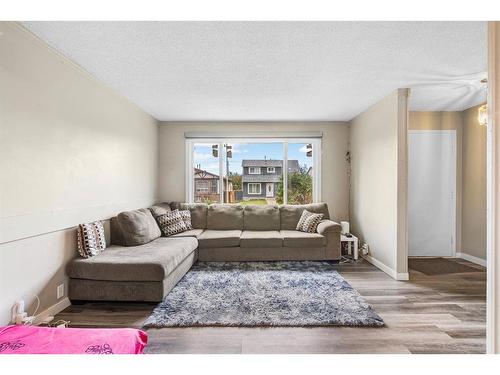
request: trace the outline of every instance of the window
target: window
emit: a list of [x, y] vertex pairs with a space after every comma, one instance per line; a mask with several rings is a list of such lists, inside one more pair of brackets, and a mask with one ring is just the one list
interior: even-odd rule
[[259, 167], [249, 167], [249, 172], [247, 173], [252, 174], [261, 174], [261, 168]]
[[261, 183], [248, 183], [248, 194], [252, 194], [259, 195], [261, 194]]
[[206, 138], [197, 138], [190, 134], [186, 140], [187, 179], [186, 184], [186, 201], [191, 202], [217, 203], [266, 204], [272, 203], [283, 204], [302, 204], [320, 201], [320, 156], [321, 138]]

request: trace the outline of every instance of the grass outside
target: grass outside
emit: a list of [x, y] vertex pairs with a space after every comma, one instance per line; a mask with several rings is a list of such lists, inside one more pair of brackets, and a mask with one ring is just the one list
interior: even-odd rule
[[266, 205], [267, 203], [268, 202], [264, 199], [254, 199], [250, 200], [246, 200], [239, 202], [238, 203], [243, 206], [250, 205]]

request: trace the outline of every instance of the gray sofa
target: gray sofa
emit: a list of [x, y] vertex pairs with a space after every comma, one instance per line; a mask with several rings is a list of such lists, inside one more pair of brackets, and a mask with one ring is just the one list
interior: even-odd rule
[[[326, 203], [303, 205], [285, 205], [249, 206], [218, 204], [190, 204], [173, 202], [159, 204], [149, 208], [121, 213], [111, 220], [111, 245], [103, 253], [91, 258], [76, 258], [68, 264], [67, 271], [69, 278], [69, 299], [74, 300], [140, 301], [158, 302], [162, 300], [197, 260], [206, 261], [265, 261], [288, 260], [340, 260], [340, 224], [331, 221]], [[190, 209], [193, 229], [170, 237], [162, 237], [154, 217], [172, 209]], [[304, 208], [311, 212], [324, 213], [324, 219], [319, 225], [316, 233], [303, 233], [295, 230]]]

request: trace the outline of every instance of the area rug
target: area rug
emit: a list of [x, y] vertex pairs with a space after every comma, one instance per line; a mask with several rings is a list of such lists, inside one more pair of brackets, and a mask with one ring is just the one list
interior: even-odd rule
[[154, 310], [152, 314], [144, 323], [144, 327], [229, 326], [384, 326], [383, 320], [349, 283], [340, 276], [333, 265], [327, 262], [228, 262], [222, 263], [198, 262], [181, 280], [165, 299]]
[[484, 268], [477, 268], [460, 263], [452, 259], [449, 259], [437, 257], [413, 257], [408, 259], [408, 265], [410, 269], [423, 273], [430, 276], [437, 275], [460, 273], [481, 272], [485, 272]]

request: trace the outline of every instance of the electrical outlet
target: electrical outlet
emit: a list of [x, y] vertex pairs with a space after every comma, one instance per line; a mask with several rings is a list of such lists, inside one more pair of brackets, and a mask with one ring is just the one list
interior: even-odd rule
[[57, 299], [59, 299], [63, 297], [64, 295], [64, 284], [61, 284], [57, 286]]

